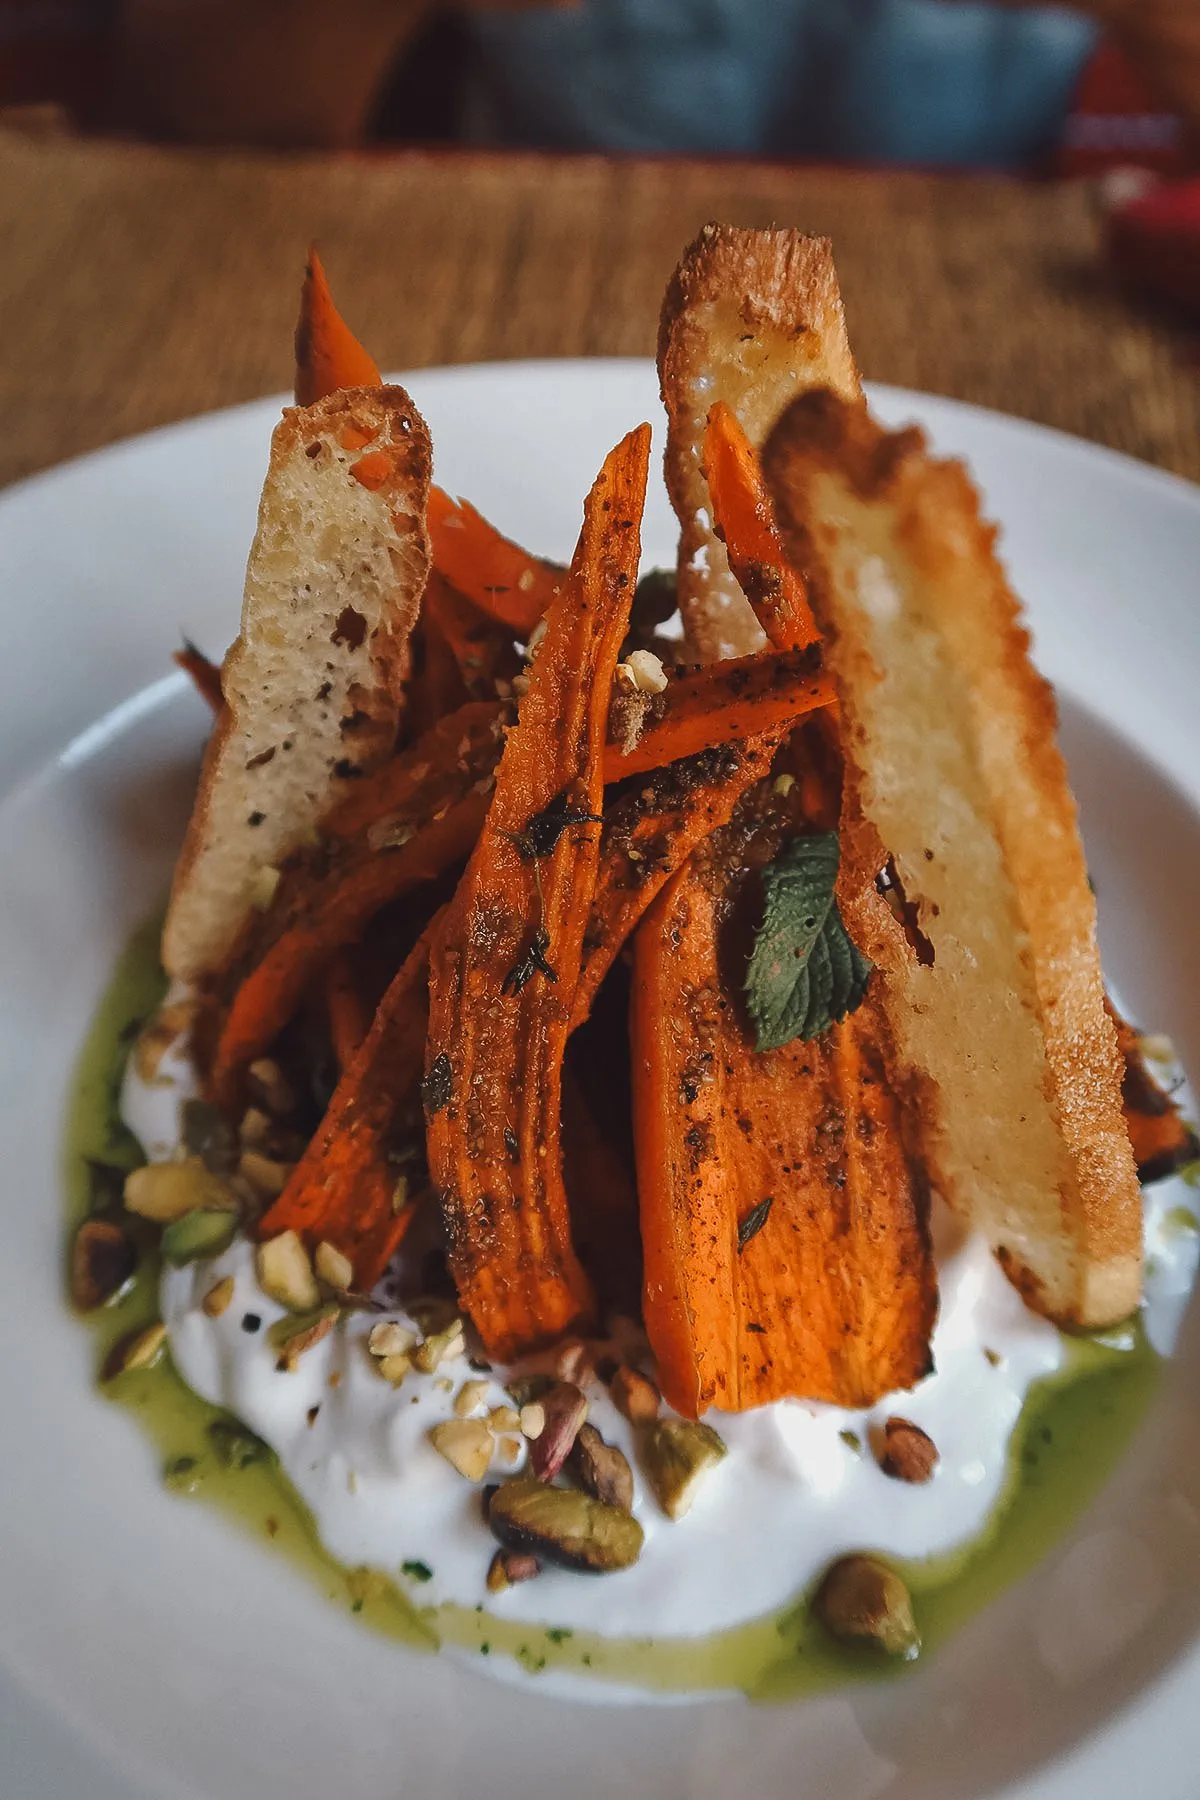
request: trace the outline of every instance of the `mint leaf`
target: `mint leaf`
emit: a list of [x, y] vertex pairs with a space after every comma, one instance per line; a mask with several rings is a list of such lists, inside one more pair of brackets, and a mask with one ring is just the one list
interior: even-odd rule
[[780, 1048], [797, 1038], [812, 1040], [861, 1005], [873, 964], [852, 944], [833, 896], [841, 851], [836, 831], [790, 839], [763, 873], [764, 913], [748, 965], [745, 986], [747, 1004], [759, 1052]]

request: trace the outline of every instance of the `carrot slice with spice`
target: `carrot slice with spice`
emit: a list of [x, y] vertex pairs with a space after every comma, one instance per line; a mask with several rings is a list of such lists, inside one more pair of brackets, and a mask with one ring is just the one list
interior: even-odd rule
[[695, 1417], [709, 1404], [736, 1411], [790, 1396], [861, 1408], [927, 1374], [936, 1295], [923, 1185], [904, 1155], [900, 1101], [886, 1080], [886, 1020], [869, 993], [857, 1011], [815, 1040], [757, 1052], [731, 979], [755, 868], [782, 842], [780, 808], [770, 784], [764, 784], [674, 878], [652, 906], [636, 935], [632, 1019], [634, 1123], [645, 1270], [644, 1314], [665, 1397], [684, 1416]]
[[210, 706], [215, 714], [224, 706], [220, 666], [214, 663], [186, 638], [181, 649], [173, 653], [173, 660], [190, 678], [199, 694]]
[[235, 1108], [241, 1071], [268, 1046], [291, 1017], [316, 974], [337, 950], [355, 941], [369, 920], [384, 906], [468, 857], [487, 812], [499, 730], [499, 709], [476, 702], [439, 723], [406, 752], [366, 781], [323, 824], [320, 844], [283, 870], [271, 904], [253, 931], [231, 979], [232, 999], [221, 1029], [209, 1077], [214, 1098], [223, 1108]]
[[1118, 1013], [1110, 998], [1106, 997], [1106, 1008], [1114, 1023], [1123, 1064], [1122, 1097], [1124, 1115], [1141, 1183], [1161, 1180], [1200, 1158], [1200, 1142], [1168, 1092], [1151, 1076], [1142, 1047], [1141, 1034]]
[[772, 645], [780, 649], [803, 647], [819, 637], [801, 578], [792, 566], [775, 523], [773, 507], [754, 448], [735, 414], [725, 402], [718, 402], [709, 410], [701, 463], [712, 501], [715, 526], [726, 545], [730, 566]]
[[492, 618], [510, 627], [520, 637], [527, 638], [561, 589], [567, 572], [561, 567], [536, 558], [505, 537], [466, 500], [456, 501], [436, 486], [430, 490], [427, 516], [434, 566], [451, 585]]
[[480, 699], [506, 694], [525, 666], [516, 649], [512, 628], [497, 624], [433, 570], [422, 603], [423, 617], [434, 625], [455, 659], [464, 688], [470, 697]]
[[807, 714], [835, 702], [833, 679], [821, 670], [819, 649], [813, 646], [803, 650], [768, 651], [687, 671], [671, 678], [665, 691], [649, 700], [644, 729], [628, 750], [610, 744], [606, 762], [606, 777], [611, 780], [652, 769], [722, 743], [752, 737], [795, 722]]
[[335, 305], [316, 246], [310, 246], [295, 334], [295, 400], [299, 406], [308, 406], [341, 389], [380, 386], [382, 378], [377, 365], [345, 323]]
[[707, 750], [654, 772], [605, 807], [598, 875], [584, 945], [585, 954], [573, 1010], [573, 1028], [584, 1022], [606, 975], [653, 899], [705, 838], [728, 821], [741, 796], [767, 773], [781, 734], [776, 733]]
[[340, 951], [331, 960], [324, 971], [324, 996], [332, 1047], [340, 1070], [344, 1070], [350, 1065], [367, 1034], [371, 1021], [368, 1010], [347, 955]]
[[414, 1209], [397, 1185], [397, 1169], [391, 1158], [399, 1146], [407, 1107], [411, 1135], [419, 1141], [421, 1117], [418, 1099], [428, 1015], [426, 986], [429, 946], [435, 920], [417, 942], [385, 993], [368, 1034], [342, 1076], [315, 1135], [282, 1192], [259, 1223], [260, 1239], [294, 1229], [311, 1249], [326, 1240], [350, 1260], [355, 1287], [368, 1292], [380, 1278], [407, 1231]]
[[424, 1089], [430, 1174], [443, 1199], [450, 1265], [461, 1297], [491, 1356], [502, 1360], [557, 1337], [592, 1312], [593, 1295], [572, 1243], [561, 1163], [560, 1124], [561, 1071], [598, 863], [605, 737], [611, 686], [634, 595], [651, 436], [643, 426], [612, 451], [586, 503], [582, 532], [568, 578], [546, 617], [546, 631], [500, 765], [486, 826], [436, 939], [431, 961], [428, 1059]]

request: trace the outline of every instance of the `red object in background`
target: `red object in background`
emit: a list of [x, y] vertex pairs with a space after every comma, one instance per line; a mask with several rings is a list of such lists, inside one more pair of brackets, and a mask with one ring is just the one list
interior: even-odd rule
[[1140, 196], [1114, 208], [1107, 220], [1108, 251], [1124, 278], [1200, 319], [1200, 176], [1161, 183]]
[[1116, 167], [1148, 169], [1167, 176], [1181, 174], [1196, 166], [1195, 146], [1181, 121], [1163, 108], [1144, 79], [1115, 45], [1102, 44], [1084, 71], [1062, 134], [1056, 172], [1068, 176], [1097, 176]]

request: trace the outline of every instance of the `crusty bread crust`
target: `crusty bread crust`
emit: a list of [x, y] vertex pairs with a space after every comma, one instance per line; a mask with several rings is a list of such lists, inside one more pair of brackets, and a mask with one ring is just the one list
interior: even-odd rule
[[407, 394], [397, 386], [343, 390], [308, 407], [287, 409], [276, 429], [247, 571], [240, 632], [221, 673], [225, 703], [208, 747], [189, 830], [178, 862], [163, 940], [163, 963], [173, 977], [197, 982], [227, 966], [264, 883], [346, 792], [350, 783], [377, 765], [394, 747], [402, 705], [407, 643], [430, 567], [425, 515], [432, 463], [428, 430]]
[[[1056, 741], [1053, 693], [1028, 660], [1028, 638], [964, 467], [930, 459], [920, 431], [886, 434], [865, 409], [829, 393], [810, 393], [792, 403], [764, 446], [765, 471], [787, 547], [806, 583], [839, 694], [846, 781], [840, 897], [850, 929], [874, 961], [931, 1171], [944, 1196], [987, 1234], [1011, 1278], [1031, 1305], [1070, 1327], [1099, 1327], [1127, 1316], [1139, 1302], [1142, 1198], [1122, 1113], [1118, 1045], [1105, 1009], [1095, 933], [1095, 912], [1066, 771]], [[920, 955], [875, 886], [889, 851], [922, 943]]]
[[664, 297], [659, 329], [658, 369], [669, 424], [664, 463], [667, 487], [680, 522], [679, 581], [680, 606], [693, 652], [702, 662], [749, 653], [764, 646], [764, 636], [728, 564], [724, 546], [712, 528], [709, 493], [700, 462], [708, 410], [718, 399], [730, 406], [757, 449], [790, 399], [810, 387], [829, 387], [852, 398], [861, 392], [859, 376], [850, 350], [830, 242], [792, 230], [758, 230], [708, 224], [684, 254]]

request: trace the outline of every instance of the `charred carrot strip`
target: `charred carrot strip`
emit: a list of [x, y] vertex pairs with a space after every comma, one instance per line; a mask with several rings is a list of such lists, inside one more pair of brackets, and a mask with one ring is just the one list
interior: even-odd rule
[[768, 772], [781, 732], [777, 732], [743, 742], [723, 745], [661, 768], [605, 809], [599, 870], [585, 941], [585, 954], [573, 1012], [573, 1028], [582, 1023], [614, 961], [655, 897], [705, 838], [727, 823], [743, 793]]
[[410, 639], [411, 671], [407, 687], [408, 700], [405, 721], [408, 732], [419, 735], [430, 729], [442, 718], [457, 711], [468, 699], [468, 693], [462, 681], [456, 656], [431, 613], [425, 607]]
[[213, 1060], [209, 1081], [218, 1105], [234, 1105], [242, 1069], [270, 1044], [294, 1013], [314, 976], [337, 950], [357, 939], [366, 924], [382, 907], [447, 870], [470, 854], [487, 811], [499, 718], [495, 708], [476, 705], [446, 719], [370, 781], [372, 794], [355, 793], [324, 823], [321, 847], [283, 873], [271, 905], [247, 946]]
[[331, 959], [324, 972], [324, 995], [332, 1046], [340, 1069], [344, 1071], [350, 1065], [367, 1034], [371, 1022], [365, 1002], [345, 952], [339, 952]]
[[431, 576], [422, 604], [422, 616], [433, 624], [455, 659], [464, 688], [472, 698], [490, 698], [498, 692], [497, 684], [510, 684], [524, 669], [510, 628], [496, 624], [440, 576], [435, 569]]
[[789, 1395], [860, 1408], [926, 1374], [937, 1298], [922, 1191], [902, 1148], [899, 1101], [887, 1082], [884, 1060], [885, 1020], [870, 993], [858, 1011], [819, 1039], [757, 1053], [727, 974], [728, 940], [751, 865], [776, 845], [750, 806], [704, 845], [660, 894], [636, 933], [632, 1016], [634, 1124], [645, 1270], [644, 1312], [664, 1394], [678, 1411], [693, 1418], [709, 1404], [737, 1411]]
[[183, 647], [173, 654], [173, 662], [189, 676], [201, 697], [209, 704], [215, 714], [219, 712], [224, 704], [220, 667], [214, 663], [186, 638]]
[[1106, 1006], [1116, 1028], [1118, 1045], [1124, 1064], [1122, 1090], [1124, 1116], [1141, 1182], [1148, 1183], [1165, 1178], [1184, 1166], [1200, 1159], [1200, 1141], [1167, 1091], [1151, 1075], [1142, 1050], [1140, 1033], [1118, 1013], [1111, 1000], [1106, 997]]
[[775, 522], [774, 513], [756, 453], [736, 416], [724, 402], [717, 402], [710, 410], [704, 439], [703, 468], [713, 505], [715, 524], [726, 545], [730, 566], [773, 646], [780, 649], [799, 648], [816, 641], [818, 634], [801, 579], [791, 565]]
[[309, 252], [301, 295], [300, 310], [295, 332], [295, 397], [297, 405], [308, 406], [340, 389], [380, 385], [382, 377], [376, 364], [346, 325], [334, 303], [315, 244]]
[[814, 646], [804, 650], [770, 651], [707, 666], [673, 677], [659, 701], [662, 711], [650, 721], [628, 753], [611, 744], [606, 757], [606, 779], [613, 780], [652, 769], [720, 744], [748, 738], [779, 729], [836, 700], [832, 678], [821, 670], [819, 650]]
[[447, 581], [491, 618], [507, 626], [522, 638], [528, 637], [562, 587], [566, 572], [560, 567], [535, 558], [502, 535], [466, 500], [455, 501], [438, 487], [430, 489], [427, 516], [434, 565]]
[[422, 1066], [428, 1014], [426, 984], [431, 924], [386, 990], [369, 1032], [339, 1082], [321, 1124], [281, 1194], [260, 1222], [259, 1236], [265, 1238], [294, 1229], [312, 1250], [324, 1239], [350, 1259], [355, 1287], [368, 1292], [378, 1281], [409, 1226], [414, 1208], [402, 1200], [398, 1211], [396, 1169], [388, 1158], [403, 1135], [404, 1122], [418, 1139], [422, 1123], [417, 1095]]
[[572, 1243], [561, 1164], [560, 1127], [561, 1071], [600, 849], [595, 821], [603, 799], [603, 751], [611, 686], [635, 588], [650, 436], [644, 427], [628, 436], [609, 456], [586, 503], [583, 528], [569, 577], [547, 615], [547, 629], [500, 764], [488, 820], [437, 938], [431, 958], [429, 1040], [424, 1088], [430, 1178], [443, 1196], [450, 1264], [461, 1298], [491, 1355], [502, 1360], [555, 1337], [592, 1312], [592, 1293]]

